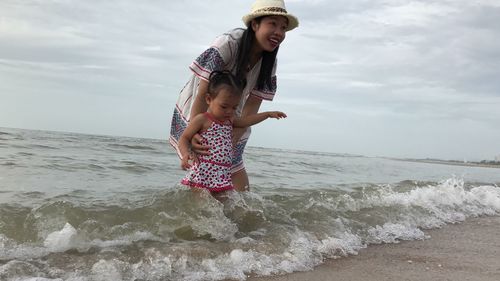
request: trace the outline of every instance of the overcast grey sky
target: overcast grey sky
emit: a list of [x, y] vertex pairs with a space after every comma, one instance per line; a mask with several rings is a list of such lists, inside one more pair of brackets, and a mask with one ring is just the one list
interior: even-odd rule
[[[299, 28], [288, 33], [278, 55], [278, 92], [273, 102], [264, 102], [262, 110], [284, 110], [290, 117], [281, 121], [270, 120], [254, 127], [250, 145], [257, 146], [380, 156], [479, 160], [492, 158], [500, 152], [500, 0], [423, 0], [419, 1], [401, 0], [287, 0], [287, 9], [301, 20]], [[194, 0], [186, 1], [84, 0], [0, 0], [0, 127], [10, 127], [164, 139], [168, 137], [171, 114], [179, 92], [189, 77], [188, 65], [220, 34], [233, 28], [242, 26], [241, 17], [248, 12], [253, 0]]]

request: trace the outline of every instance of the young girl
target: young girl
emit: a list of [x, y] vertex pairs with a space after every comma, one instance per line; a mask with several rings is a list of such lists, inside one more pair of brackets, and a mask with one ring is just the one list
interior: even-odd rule
[[[274, 112], [264, 112], [243, 117], [236, 117], [235, 113], [241, 98], [244, 81], [236, 79], [229, 71], [213, 71], [209, 78], [208, 91], [205, 96], [205, 101], [208, 106], [208, 110], [195, 116], [184, 131], [179, 140], [179, 149], [181, 156], [181, 166], [184, 170], [190, 168], [190, 172], [182, 179], [181, 183], [190, 187], [207, 189], [211, 192], [219, 192], [233, 189], [230, 171], [233, 152], [232, 137], [233, 127], [245, 128], [263, 121], [268, 118], [274, 118], [278, 119], [287, 117], [284, 113], [276, 111]], [[196, 157], [193, 165], [189, 164], [190, 154], [190, 143], [193, 136], [198, 133], [204, 138], [202, 144], [210, 147], [208, 155], [200, 155]]]
[[[208, 79], [211, 72], [219, 70], [227, 70], [234, 74], [238, 80], [246, 80], [246, 86], [236, 109], [236, 115], [243, 117], [257, 113], [263, 100], [272, 101], [277, 89], [276, 68], [276, 58], [279, 47], [285, 38], [286, 33], [298, 26], [298, 19], [286, 11], [284, 0], [256, 0], [249, 13], [242, 18], [247, 29], [234, 29], [218, 37], [190, 66], [193, 73], [191, 78], [182, 90], [175, 107], [171, 125], [170, 142], [180, 155], [178, 145], [179, 139], [187, 125], [199, 114], [208, 110], [205, 95], [208, 85]], [[235, 152], [232, 159], [231, 170], [232, 181], [239, 192], [249, 189], [249, 183], [242, 156], [245, 146], [250, 135], [250, 127], [246, 128], [236, 128], [233, 132], [233, 141], [235, 145]], [[201, 144], [201, 138], [197, 133], [191, 141], [193, 151], [199, 154], [208, 154], [207, 147]]]

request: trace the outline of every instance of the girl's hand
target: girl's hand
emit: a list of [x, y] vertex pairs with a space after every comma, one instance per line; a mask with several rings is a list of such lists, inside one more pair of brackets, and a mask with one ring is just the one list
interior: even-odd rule
[[195, 134], [191, 140], [191, 149], [195, 154], [208, 155], [210, 154], [209, 150], [211, 147], [207, 145], [202, 145], [202, 141], [203, 139], [200, 134]]
[[278, 119], [285, 118], [288, 116], [284, 113], [279, 111], [270, 111], [272, 112], [268, 112], [268, 116], [269, 118], [273, 118]]

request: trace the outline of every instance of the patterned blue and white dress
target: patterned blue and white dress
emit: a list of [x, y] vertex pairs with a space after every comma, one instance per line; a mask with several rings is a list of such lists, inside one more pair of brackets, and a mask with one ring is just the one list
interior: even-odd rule
[[[198, 86], [201, 79], [208, 81], [209, 76], [212, 71], [221, 70], [229, 70], [235, 73], [237, 52], [239, 41], [245, 29], [237, 28], [216, 38], [212, 45], [193, 61], [189, 67], [193, 73], [190, 79], [181, 91], [175, 107], [172, 119], [170, 136], [169, 140], [180, 156], [178, 148], [178, 141], [189, 121], [191, 108], [196, 96], [198, 93]], [[272, 71], [272, 87], [261, 90], [256, 89], [257, 79], [260, 71], [261, 63], [260, 59], [249, 72], [247, 76], [247, 84], [243, 92], [242, 98], [237, 110], [237, 115], [240, 116], [243, 107], [248, 97], [252, 95], [264, 100], [273, 100], [276, 90], [276, 62]], [[232, 162], [231, 172], [234, 173], [243, 169], [244, 167], [242, 155], [251, 132], [250, 126], [235, 147]]]

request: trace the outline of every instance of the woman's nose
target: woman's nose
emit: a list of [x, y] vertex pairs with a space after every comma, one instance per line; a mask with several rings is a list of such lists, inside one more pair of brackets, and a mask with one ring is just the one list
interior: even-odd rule
[[285, 37], [286, 32], [285, 29], [280, 28], [276, 28], [274, 34], [279, 37], [280, 41], [283, 41]]

